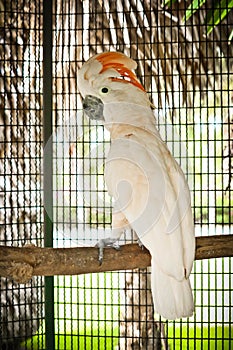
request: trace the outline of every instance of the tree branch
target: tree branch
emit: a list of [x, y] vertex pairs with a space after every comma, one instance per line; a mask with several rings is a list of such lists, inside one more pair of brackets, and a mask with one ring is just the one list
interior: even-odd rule
[[[98, 259], [98, 248], [92, 247], [64, 248], [41, 248], [31, 245], [23, 247], [18, 247], [0, 246], [0, 276], [10, 278], [19, 283], [25, 283], [30, 280], [32, 276], [75, 275], [81, 274], [121, 270], [128, 270], [138, 268], [145, 268], [151, 265], [151, 256], [147, 249], [142, 249], [136, 244], [126, 244], [119, 250], [109, 248], [105, 249], [103, 263], [99, 266]], [[223, 257], [229, 257], [233, 256], [233, 235], [219, 235], [215, 236], [196, 237], [196, 260]]]

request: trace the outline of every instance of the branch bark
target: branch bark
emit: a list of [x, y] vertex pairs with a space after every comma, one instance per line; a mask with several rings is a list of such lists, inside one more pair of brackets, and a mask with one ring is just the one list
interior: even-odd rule
[[[42, 248], [30, 245], [23, 247], [18, 247], [0, 246], [0, 276], [10, 278], [19, 283], [25, 283], [34, 276], [73, 275], [111, 271], [122, 270], [128, 270], [138, 268], [145, 268], [151, 265], [151, 257], [148, 249], [142, 249], [136, 244], [125, 244], [119, 251], [111, 248], [106, 248], [102, 265], [98, 264], [98, 248], [92, 247], [64, 248]], [[219, 235], [217, 236], [205, 236], [196, 238], [196, 260], [224, 257], [233, 257], [233, 235]]]

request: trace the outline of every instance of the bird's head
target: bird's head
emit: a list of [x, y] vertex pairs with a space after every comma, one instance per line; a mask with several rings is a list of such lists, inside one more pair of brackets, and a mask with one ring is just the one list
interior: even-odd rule
[[94, 56], [84, 63], [78, 73], [78, 85], [80, 93], [84, 99], [83, 103], [84, 111], [91, 119], [104, 120], [104, 106], [118, 103], [122, 105], [131, 104], [135, 104], [143, 106], [150, 106], [150, 102], [144, 89], [133, 71], [137, 66], [136, 62], [122, 53], [118, 52], [105, 52]]

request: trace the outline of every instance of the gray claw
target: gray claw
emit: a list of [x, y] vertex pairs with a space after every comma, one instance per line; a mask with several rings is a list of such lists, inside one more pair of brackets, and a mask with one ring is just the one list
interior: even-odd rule
[[102, 264], [103, 260], [104, 252], [104, 248], [107, 247], [111, 247], [119, 251], [120, 247], [118, 243], [116, 243], [116, 239], [108, 238], [99, 240], [96, 245], [99, 249], [99, 254], [98, 258], [100, 265]]

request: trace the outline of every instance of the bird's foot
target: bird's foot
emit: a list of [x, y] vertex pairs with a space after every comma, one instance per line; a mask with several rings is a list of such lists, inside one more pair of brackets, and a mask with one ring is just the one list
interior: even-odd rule
[[96, 245], [99, 249], [99, 255], [98, 259], [100, 264], [101, 265], [103, 261], [104, 249], [106, 247], [111, 247], [117, 250], [121, 249], [120, 248], [119, 244], [115, 242], [118, 240], [109, 237], [109, 238], [99, 240], [97, 244]]

